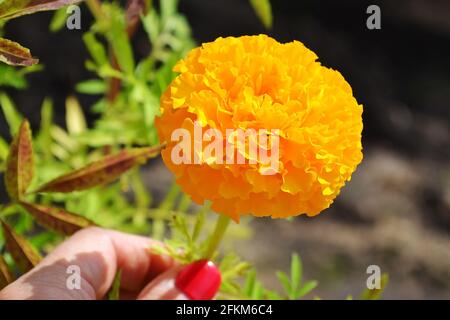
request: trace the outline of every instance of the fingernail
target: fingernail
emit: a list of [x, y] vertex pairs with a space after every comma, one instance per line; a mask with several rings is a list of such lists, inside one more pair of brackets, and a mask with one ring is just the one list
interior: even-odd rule
[[201, 260], [185, 266], [178, 274], [175, 282], [177, 287], [189, 298], [193, 300], [211, 300], [217, 292], [221, 283], [221, 275], [218, 269], [211, 261], [205, 260]]

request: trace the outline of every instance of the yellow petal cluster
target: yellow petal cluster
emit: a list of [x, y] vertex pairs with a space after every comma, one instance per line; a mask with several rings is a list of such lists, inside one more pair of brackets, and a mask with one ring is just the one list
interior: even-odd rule
[[[179, 73], [161, 97], [161, 116], [157, 118], [156, 124], [161, 142], [168, 142], [167, 148], [162, 153], [163, 161], [176, 177], [177, 182], [194, 201], [201, 204], [206, 200], [211, 201], [212, 209], [238, 220], [241, 215], [268, 216], [279, 218], [305, 214], [312, 217], [329, 207], [362, 159], [362, 108], [353, 96], [351, 87], [339, 72], [323, 66], [318, 62], [316, 54], [297, 41], [282, 44], [265, 35], [220, 38], [194, 49], [174, 67], [174, 71]], [[204, 132], [209, 128], [218, 129], [225, 133], [225, 129], [278, 129], [280, 134], [279, 149], [279, 173], [272, 175], [262, 175], [261, 164], [215, 164], [205, 160], [199, 164], [174, 164], [171, 158], [172, 150], [177, 142], [171, 140], [172, 131], [182, 127], [193, 133], [195, 121], [200, 123]]]

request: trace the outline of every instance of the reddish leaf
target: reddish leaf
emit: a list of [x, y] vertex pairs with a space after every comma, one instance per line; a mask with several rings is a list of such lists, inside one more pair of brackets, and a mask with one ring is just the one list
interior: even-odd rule
[[0, 290], [7, 286], [7, 285], [13, 281], [13, 277], [10, 272], [9, 268], [6, 262], [0, 254]]
[[164, 145], [151, 148], [144, 148], [125, 150], [115, 155], [108, 156], [85, 167], [60, 177], [50, 182], [39, 188], [36, 192], [59, 192], [66, 193], [74, 191], [84, 190], [112, 182], [125, 172], [137, 165], [143, 164], [147, 160], [159, 154]]
[[30, 270], [40, 262], [41, 258], [40, 254], [36, 250], [25, 238], [18, 234], [9, 226], [2, 220], [1, 221], [6, 249], [10, 253], [14, 260], [17, 265], [22, 272], [26, 272]]
[[33, 177], [34, 169], [33, 153], [31, 132], [29, 124], [27, 120], [24, 120], [21, 125], [18, 132], [12, 142], [6, 164], [6, 169], [4, 177], [7, 191], [10, 197], [15, 200], [20, 199], [25, 194], [30, 183]]
[[71, 235], [77, 231], [83, 228], [95, 225], [95, 223], [79, 215], [66, 211], [63, 209], [24, 202], [20, 202], [20, 205], [30, 213], [34, 217], [37, 222], [43, 226], [56, 232], [65, 235]]
[[17, 43], [7, 39], [0, 38], [0, 61], [10, 65], [17, 66], [30, 66], [38, 63], [39, 60], [32, 57], [30, 50], [24, 47]]
[[62, 7], [81, 2], [83, 0], [16, 0], [12, 1], [4, 0], [0, 5], [0, 19], [9, 19], [37, 12], [39, 11], [56, 10]]

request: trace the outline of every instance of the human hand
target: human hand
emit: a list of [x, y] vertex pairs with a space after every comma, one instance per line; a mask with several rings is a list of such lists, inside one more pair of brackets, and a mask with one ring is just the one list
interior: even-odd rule
[[[172, 300], [195, 299], [212, 299], [218, 290], [221, 280], [219, 271], [212, 263], [205, 261], [199, 261], [184, 267], [177, 264], [171, 258], [151, 253], [149, 249], [159, 242], [147, 238], [94, 227], [79, 231], [56, 248], [33, 269], [0, 291], [0, 299], [13, 299], [17, 300], [28, 299], [46, 300], [51, 299], [65, 300], [80, 299], [103, 299], [112, 285], [117, 270], [122, 270], [121, 276], [120, 299], [133, 299], [150, 300], [163, 299]], [[70, 266], [78, 266], [80, 271], [80, 289], [70, 289], [67, 285], [67, 278], [72, 275], [67, 271]]]

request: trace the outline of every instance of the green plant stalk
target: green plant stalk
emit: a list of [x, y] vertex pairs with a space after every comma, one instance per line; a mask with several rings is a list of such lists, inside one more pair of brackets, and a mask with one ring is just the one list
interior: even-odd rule
[[218, 248], [230, 223], [231, 219], [227, 216], [223, 214], [219, 214], [219, 217], [216, 223], [215, 229], [213, 233], [209, 239], [207, 248], [205, 252], [204, 257], [205, 259], [210, 260], [211, 259]]

